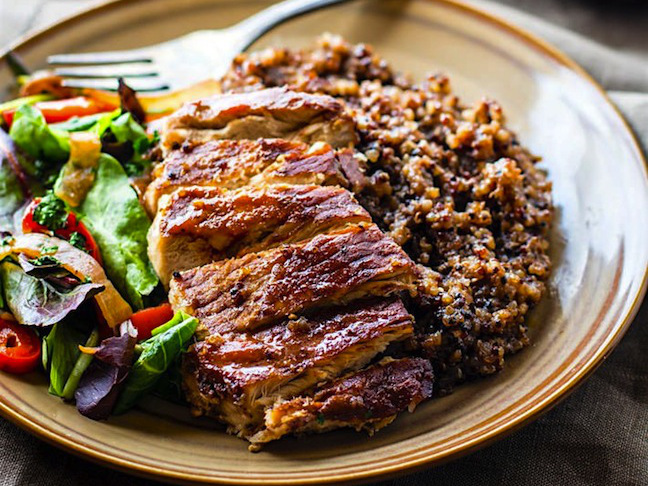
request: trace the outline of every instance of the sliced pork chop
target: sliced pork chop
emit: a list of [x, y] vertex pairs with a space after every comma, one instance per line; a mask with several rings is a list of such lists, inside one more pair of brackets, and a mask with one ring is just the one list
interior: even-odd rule
[[364, 184], [364, 175], [358, 161], [350, 150], [336, 152], [327, 144], [317, 143], [310, 146], [306, 144], [274, 139], [255, 141], [215, 141], [186, 146], [182, 149], [172, 151], [153, 171], [152, 180], [145, 192], [144, 201], [148, 211], [151, 215], [155, 214], [160, 197], [170, 193], [180, 187], [193, 186], [212, 186], [224, 189], [234, 189], [247, 185], [266, 185], [278, 183], [332, 185], [357, 188]]
[[412, 320], [399, 298], [392, 298], [384, 300], [359, 301], [347, 306], [336, 306], [314, 314], [283, 320], [270, 327], [254, 333], [230, 333], [223, 335], [211, 335], [191, 348], [184, 361], [184, 386], [195, 414], [213, 416], [229, 424], [231, 433], [247, 436], [257, 431], [264, 421], [264, 411], [279, 400], [289, 399], [321, 382], [333, 379], [346, 372], [356, 370], [364, 366], [391, 343], [409, 337], [413, 331]]
[[335, 233], [319, 235], [304, 243], [288, 245], [257, 253], [250, 253], [238, 258], [217, 262], [174, 274], [170, 284], [169, 299], [175, 310], [183, 310], [195, 316], [210, 333], [224, 333], [236, 330], [253, 330], [281, 319], [293, 313], [300, 313], [310, 308], [343, 303], [367, 296], [385, 296], [404, 290], [415, 292], [416, 269], [411, 260], [393, 240], [385, 235], [373, 224], [350, 225]]
[[291, 91], [285, 88], [271, 88], [251, 92], [227, 94], [222, 94], [209, 98], [187, 103], [167, 119], [162, 140], [164, 148], [170, 149], [181, 146], [185, 141], [202, 142], [209, 140], [254, 140], [262, 138], [278, 138], [309, 143], [320, 141], [328, 143], [337, 148], [348, 147], [354, 144], [356, 138], [354, 124], [341, 101], [327, 95], [317, 95]]
[[274, 248], [280, 244], [294, 243], [307, 240], [319, 234], [340, 229], [351, 223], [371, 223], [371, 218], [349, 192], [339, 187], [308, 185], [272, 185], [265, 187], [246, 187], [232, 192], [211, 187], [190, 187], [178, 189], [172, 194], [163, 198], [148, 235], [148, 249], [149, 257], [163, 284], [167, 286], [173, 272], [185, 270], [228, 257]]
[[323, 386], [311, 396], [302, 396], [278, 403], [266, 411], [263, 429], [248, 438], [252, 444], [251, 449], [256, 451], [260, 445], [290, 434], [317, 433], [343, 427], [351, 427], [357, 430], [366, 430], [371, 434], [392, 422], [400, 412], [407, 410], [411, 412], [422, 401], [432, 396], [433, 380], [433, 372], [429, 361], [418, 358], [407, 358], [396, 360], [387, 357], [379, 363]]

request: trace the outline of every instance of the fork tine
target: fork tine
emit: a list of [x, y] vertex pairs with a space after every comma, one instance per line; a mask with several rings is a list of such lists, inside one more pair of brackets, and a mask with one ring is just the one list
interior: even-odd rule
[[83, 53], [61, 54], [49, 56], [47, 60], [49, 64], [56, 65], [72, 64], [87, 65], [114, 64], [141, 62], [152, 62], [152, 58], [143, 50], [126, 50], [122, 51], [114, 51], [87, 53]]
[[[70, 78], [63, 80], [63, 86], [74, 88], [86, 88], [111, 91], [117, 91], [118, 87], [118, 80], [105, 78], [101, 79], [95, 78]], [[158, 77], [149, 77], [147, 78], [126, 78], [125, 81], [131, 88], [138, 92], [164, 91], [169, 89], [169, 85]]]
[[91, 66], [61, 67], [54, 70], [55, 74], [65, 77], [84, 78], [107, 78], [130, 77], [147, 77], [156, 75], [156, 71], [154, 65], [150, 63], [128, 63], [126, 64], [116, 64]]

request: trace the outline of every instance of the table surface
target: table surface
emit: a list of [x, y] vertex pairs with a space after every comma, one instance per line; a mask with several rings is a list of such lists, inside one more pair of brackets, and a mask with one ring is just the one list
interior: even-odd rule
[[[446, 485], [481, 484], [514, 485], [524, 484], [551, 485], [648, 485], [648, 304], [645, 300], [630, 330], [616, 350], [588, 381], [561, 404], [534, 423], [494, 445], [455, 462], [413, 475], [380, 484], [384, 486], [442, 484]], [[560, 47], [582, 64], [607, 89], [633, 126], [644, 149], [648, 146], [648, 2], [641, 0], [608, 1], [604, 0], [502, 0], [496, 2], [470, 0], [475, 4], [531, 30]], [[0, 485], [56, 485], [85, 483], [121, 486], [155, 483], [97, 466], [58, 450], [30, 436], [0, 418]], [[0, 0], [0, 48], [4, 48], [23, 34], [101, 2], [101, 0]]]

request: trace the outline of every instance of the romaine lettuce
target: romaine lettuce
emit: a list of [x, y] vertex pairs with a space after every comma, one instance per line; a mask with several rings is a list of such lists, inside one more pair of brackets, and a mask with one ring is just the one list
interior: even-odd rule
[[95, 183], [78, 209], [84, 222], [97, 242], [104, 262], [104, 266], [108, 277], [124, 297], [136, 308], [143, 308], [143, 296], [148, 296], [158, 284], [158, 278], [147, 256], [147, 233], [150, 225], [150, 221], [139, 201], [122, 166], [112, 157], [103, 153], [98, 161]]

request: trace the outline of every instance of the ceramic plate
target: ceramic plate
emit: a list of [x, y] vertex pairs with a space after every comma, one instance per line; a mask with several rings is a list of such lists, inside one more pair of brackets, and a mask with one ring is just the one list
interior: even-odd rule
[[[466, 385], [451, 396], [423, 403], [414, 414], [405, 414], [372, 438], [347, 430], [300, 439], [285, 439], [256, 454], [248, 452], [246, 442], [229, 436], [209, 421], [191, 421], [186, 409], [152, 401], [133, 412], [106, 422], [92, 422], [47, 393], [45, 378], [37, 374], [24, 378], [0, 373], [0, 411], [7, 417], [42, 438], [98, 462], [143, 475], [184, 482], [220, 482], [234, 484], [298, 484], [360, 480], [402, 472], [454, 458], [504, 435], [546, 411], [593, 371], [623, 335], [643, 295], [648, 257], [648, 183], [643, 159], [629, 128], [598, 86], [570, 60], [546, 44], [501, 21], [457, 3], [446, 1], [413, 0], [406, 2], [359, 1], [302, 17], [270, 33], [255, 46], [305, 46], [326, 29], [356, 42], [369, 42], [395, 66], [421, 79], [427, 71], [442, 71], [450, 75], [456, 92], [468, 103], [484, 95], [499, 100], [523, 143], [541, 156], [553, 182], [557, 210], [551, 250], [555, 267], [547, 297], [531, 316], [533, 345], [510, 360], [502, 374]], [[261, 1], [169, 0], [119, 1], [102, 6], [66, 21], [15, 46], [30, 68], [42, 67], [47, 54], [70, 51], [127, 48], [161, 41], [196, 29], [222, 27], [239, 20], [267, 5]], [[4, 62], [0, 67], [0, 87], [7, 90], [12, 81]]]

